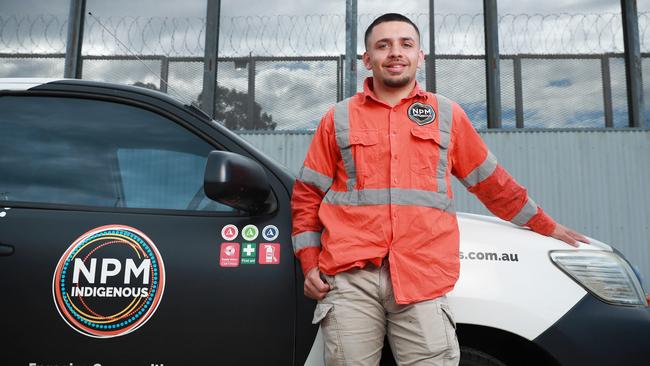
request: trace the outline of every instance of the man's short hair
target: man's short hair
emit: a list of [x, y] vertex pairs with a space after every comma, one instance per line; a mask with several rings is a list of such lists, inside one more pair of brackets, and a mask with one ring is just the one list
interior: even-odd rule
[[386, 22], [396, 21], [401, 22], [408, 23], [415, 29], [418, 36], [418, 44], [420, 41], [420, 33], [417, 25], [413, 22], [407, 17], [401, 14], [395, 13], [387, 13], [380, 16], [373, 21], [368, 27], [365, 32], [364, 42], [367, 50], [368, 48], [368, 40], [373, 28], [379, 24]]

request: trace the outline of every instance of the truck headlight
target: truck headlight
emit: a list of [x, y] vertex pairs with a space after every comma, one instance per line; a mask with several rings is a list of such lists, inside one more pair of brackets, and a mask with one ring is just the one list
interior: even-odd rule
[[622, 305], [648, 305], [647, 301], [640, 283], [629, 264], [617, 254], [610, 252], [587, 250], [572, 250], [566, 251], [550, 251], [550, 258], [559, 268], [587, 290], [607, 303]]

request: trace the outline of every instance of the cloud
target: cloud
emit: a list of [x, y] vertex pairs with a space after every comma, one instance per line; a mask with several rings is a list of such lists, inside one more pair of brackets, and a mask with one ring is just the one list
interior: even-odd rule
[[57, 59], [55, 58], [49, 59], [42, 58], [38, 59], [18, 58], [2, 58], [0, 62], [0, 77], [33, 77], [56, 78], [60, 78], [63, 76], [64, 64], [64, 60], [61, 58]]
[[604, 127], [603, 88], [600, 59], [523, 59], [522, 64], [524, 116], [526, 127]]
[[[312, 1], [308, 0], [268, 1], [261, 8], [258, 0], [225, 0], [221, 10], [220, 56], [277, 55], [340, 55], [344, 50], [345, 1], [340, 0]], [[185, 2], [148, 0], [135, 2], [123, 0], [108, 2], [93, 0], [86, 6], [135, 53], [197, 57], [197, 61], [170, 62], [169, 77], [170, 93], [185, 100], [195, 100], [202, 88], [205, 0]], [[602, 0], [569, 0], [558, 4], [528, 0], [499, 0], [498, 5], [502, 20], [500, 27], [501, 53], [579, 52], [594, 53], [622, 50], [622, 34], [619, 3]], [[525, 60], [523, 64], [524, 102], [527, 126], [551, 126], [559, 122], [565, 126], [584, 125], [602, 126], [602, 84], [598, 60]], [[312, 128], [336, 98], [336, 62], [285, 62], [257, 62], [256, 99], [278, 124], [278, 128]], [[64, 52], [68, 1], [4, 0], [0, 6], [0, 46], [11, 51], [14, 46], [22, 52]], [[474, 0], [461, 0], [452, 2], [436, 2], [436, 51], [438, 55], [461, 54], [483, 55], [482, 3]], [[483, 59], [437, 59], [437, 90], [457, 101], [465, 108], [477, 127], [486, 127], [485, 68]], [[153, 73], [138, 61], [90, 60], [84, 63], [84, 78], [131, 84], [137, 81], [159, 84], [156, 74], [160, 73], [160, 61], [145, 61]], [[363, 31], [377, 14], [393, 11], [406, 13], [421, 27], [424, 49], [428, 50], [428, 1], [410, 0], [402, 2], [359, 2], [359, 50], [363, 49]], [[0, 65], [0, 76], [62, 76], [63, 61], [59, 59], [4, 60]], [[84, 55], [122, 55], [130, 53], [88, 16], [84, 49]], [[612, 89], [615, 124], [621, 126], [627, 123], [625, 80], [621, 61], [611, 60]], [[502, 60], [501, 65], [502, 102], [504, 125], [514, 126], [514, 81], [512, 60]], [[230, 61], [219, 63], [219, 85], [245, 92], [248, 88], [247, 69], [237, 70]], [[642, 15], [639, 20], [643, 45], [650, 46], [650, 15]], [[359, 62], [358, 91], [368, 73]], [[12, 19], [7, 14], [22, 14], [31, 20]], [[650, 60], [643, 60], [645, 75], [650, 75]], [[650, 77], [645, 77], [645, 94], [650, 96]], [[424, 70], [419, 70], [417, 79], [424, 85]], [[574, 16], [556, 15], [563, 11], [581, 14]], [[41, 17], [37, 14], [54, 14], [54, 17]], [[638, 11], [650, 11], [641, 4]], [[15, 38], [14, 33], [24, 34], [21, 39]]]
[[155, 60], [84, 60], [82, 70], [84, 78], [85, 79], [131, 85], [138, 81], [145, 83], [151, 83], [158, 86], [161, 83], [155, 74], [160, 74], [160, 62]]
[[336, 102], [336, 61], [312, 61], [310, 62], [293, 62], [279, 63], [273, 62], [259, 63], [256, 68], [257, 72], [256, 85], [256, 100], [262, 105], [263, 111], [272, 115], [274, 122], [278, 123], [278, 129], [294, 129], [315, 128], [322, 115]]

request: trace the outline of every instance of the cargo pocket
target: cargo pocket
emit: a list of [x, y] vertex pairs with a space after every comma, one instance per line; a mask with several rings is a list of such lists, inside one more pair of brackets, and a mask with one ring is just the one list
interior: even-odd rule
[[353, 160], [352, 165], [355, 168], [357, 180], [361, 188], [370, 183], [373, 176], [371, 173], [371, 167], [377, 163], [378, 155], [377, 146], [379, 139], [378, 130], [374, 129], [370, 129], [366, 130], [349, 130], [349, 145], [342, 148], [346, 149], [350, 149]]
[[345, 365], [346, 363], [343, 348], [336, 318], [333, 307], [335, 306], [330, 303], [321, 303], [319, 302], [316, 307], [312, 323], [316, 324], [320, 323], [320, 327], [323, 335], [324, 347], [324, 356], [326, 365]]
[[444, 132], [428, 128], [415, 127], [411, 129], [412, 141], [412, 151], [410, 165], [411, 171], [419, 175], [422, 175], [432, 179], [439, 178], [444, 178], [445, 174], [444, 170], [438, 171], [438, 161], [443, 149], [446, 153], [447, 146], [441, 142], [439, 134]]
[[445, 359], [458, 359], [460, 356], [460, 352], [459, 345], [456, 333], [456, 323], [450, 308], [447, 303], [440, 303], [440, 307], [442, 311], [443, 319], [445, 326], [445, 331], [449, 347], [445, 355]]
[[331, 310], [333, 306], [333, 304], [325, 303], [318, 303], [314, 312], [314, 315], [312, 320], [312, 324], [317, 324], [321, 322], [327, 315]]

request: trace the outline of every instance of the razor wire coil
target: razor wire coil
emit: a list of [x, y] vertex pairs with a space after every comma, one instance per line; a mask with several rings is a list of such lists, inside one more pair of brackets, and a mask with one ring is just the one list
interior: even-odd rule
[[[317, 56], [338, 55], [345, 53], [345, 16], [336, 14], [315, 14], [311, 15], [273, 15], [221, 17], [220, 24], [219, 55], [224, 57], [267, 56]], [[499, 16], [499, 44], [501, 54], [583, 54], [623, 52], [623, 35], [621, 13], [586, 14], [572, 13], [552, 14], [504, 14]], [[202, 56], [204, 51], [205, 18], [194, 18], [121, 16], [100, 18], [86, 17], [83, 50], [84, 55], [119, 55], [127, 52], [110, 33], [114, 34], [134, 53], [142, 55], [164, 55], [169, 57]], [[7, 54], [17, 53], [44, 54], [65, 52], [68, 21], [65, 17], [44, 14], [34, 16], [0, 15], [0, 53]], [[434, 14], [436, 54], [472, 55], [484, 53], [483, 13], [471, 14]], [[650, 52], [650, 12], [639, 12], [638, 17], [640, 46], [642, 52]], [[428, 13], [406, 14], [421, 28], [423, 49], [428, 52]], [[375, 14], [359, 14], [358, 29], [363, 30], [375, 18]], [[358, 50], [363, 51], [363, 32], [359, 31]], [[108, 29], [99, 25], [97, 19]]]

